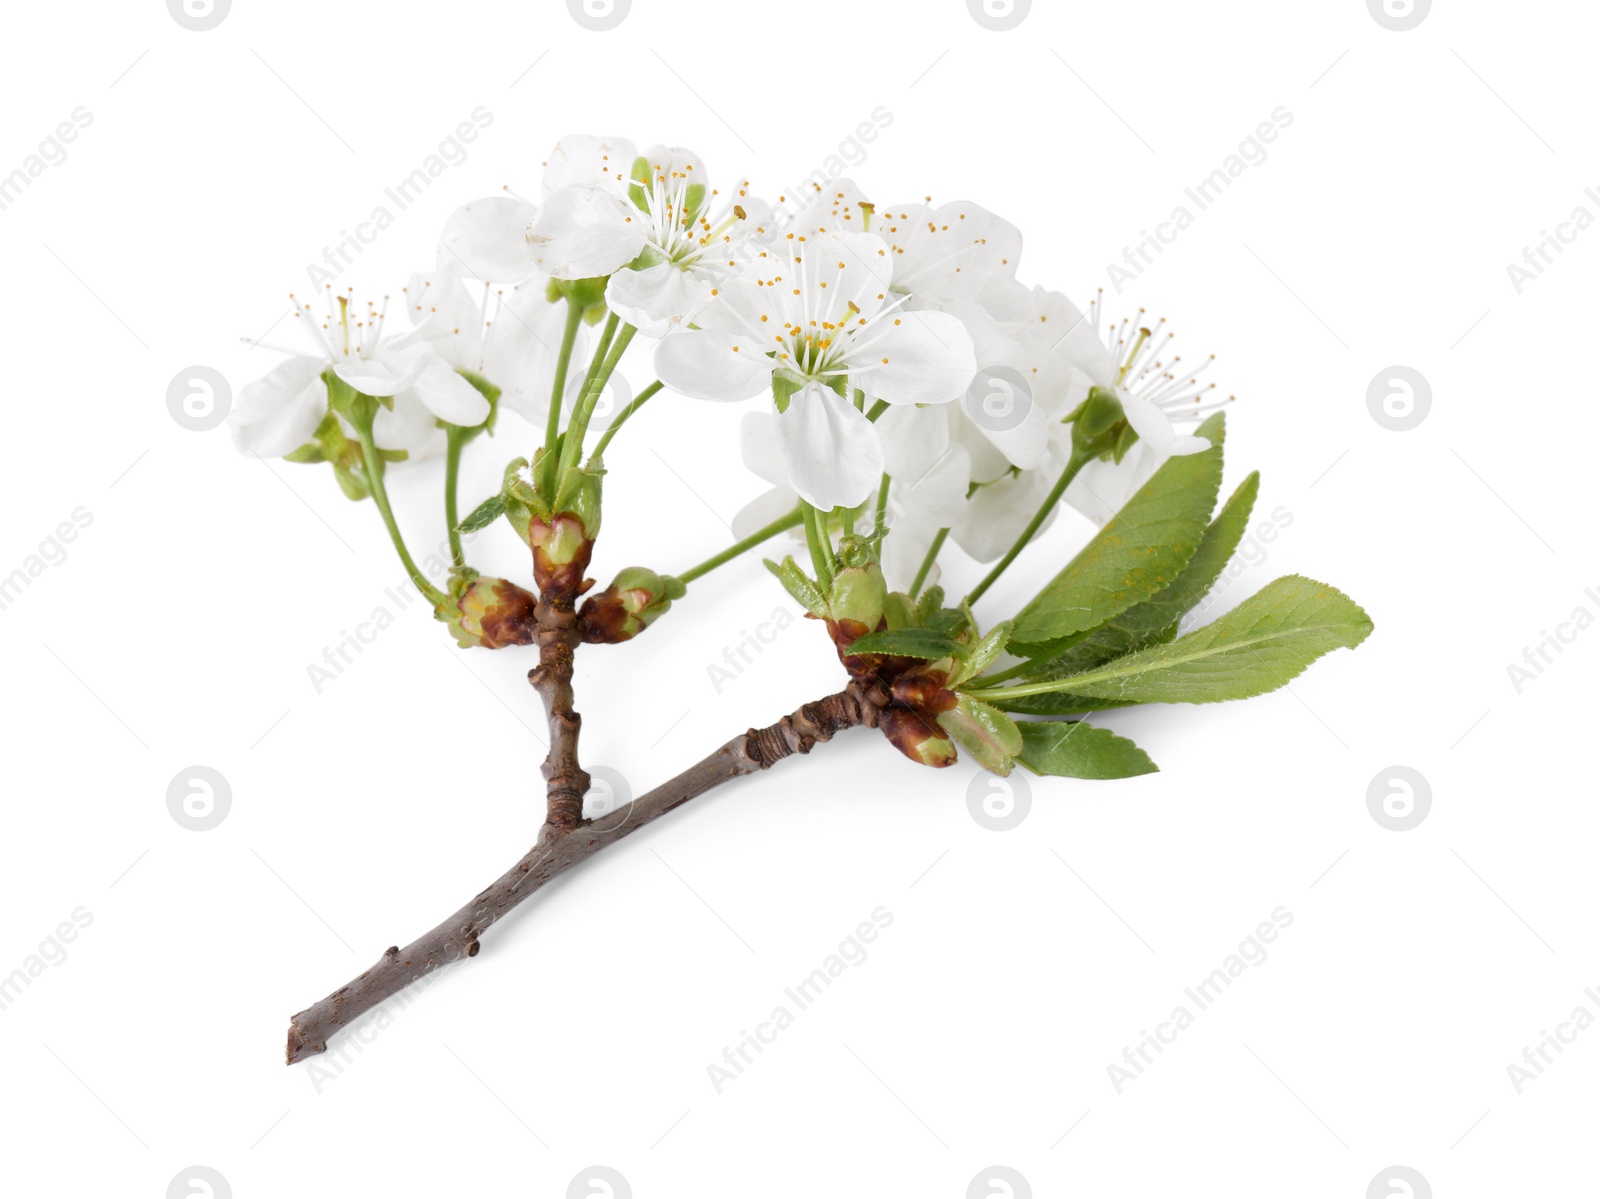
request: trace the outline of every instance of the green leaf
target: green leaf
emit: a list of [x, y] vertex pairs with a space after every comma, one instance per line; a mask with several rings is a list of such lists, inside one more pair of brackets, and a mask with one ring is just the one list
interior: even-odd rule
[[963, 695], [956, 707], [940, 714], [937, 719], [939, 726], [964, 750], [989, 771], [1005, 777], [1011, 772], [1016, 756], [1023, 750], [1023, 736], [1016, 723], [1003, 713], [987, 704]]
[[1028, 657], [1057, 654], [1065, 647], [1057, 642], [1086, 633], [1171, 584], [1195, 552], [1215, 506], [1222, 472], [1223, 413], [1217, 412], [1199, 427], [1197, 435], [1211, 439], [1211, 449], [1169, 459], [1061, 572], [1016, 616], [1012, 651]]
[[1315, 659], [1336, 648], [1354, 648], [1368, 636], [1374, 626], [1365, 612], [1348, 597], [1331, 586], [1298, 576], [1280, 578], [1212, 624], [1169, 642], [1120, 658], [1095, 669], [1057, 680], [1034, 681], [971, 693], [992, 703], [1055, 691], [1128, 702], [1212, 702], [1246, 698], [1273, 690], [1295, 678]]
[[1132, 706], [1142, 701], [1120, 701], [1080, 695], [1067, 692], [1047, 692], [1014, 699], [994, 700], [996, 705], [1006, 711], [1019, 714], [1059, 717], [1069, 715], [1089, 714], [1109, 709]]
[[1025, 766], [1037, 774], [1099, 780], [1125, 778], [1156, 772], [1158, 768], [1134, 742], [1106, 730], [1080, 722], [1027, 722], [1019, 726], [1023, 744], [1016, 757]]
[[1008, 621], [998, 625], [979, 641], [970, 658], [951, 678], [948, 686], [953, 690], [961, 683], [976, 676], [989, 667], [1005, 648], [1011, 634], [1012, 624]]
[[485, 528], [506, 513], [507, 505], [503, 494], [496, 494], [483, 502], [468, 515], [458, 526], [461, 532], [472, 533]]
[[854, 641], [847, 652], [852, 655], [874, 654], [934, 660], [955, 656], [965, 657], [967, 649], [961, 642], [935, 629], [908, 628], [899, 630], [886, 630], [870, 633]]
[[920, 623], [925, 624], [943, 608], [945, 593], [943, 588], [938, 585], [932, 585], [925, 589], [917, 601], [917, 610]]
[[1029, 668], [1029, 678], [1057, 678], [1080, 673], [1122, 656], [1174, 638], [1181, 617], [1208, 594], [1245, 534], [1259, 487], [1259, 473], [1251, 473], [1229, 499], [1200, 539], [1199, 546], [1176, 580], [1148, 600], [1133, 607], [1080, 638], [1041, 668]]
[[829, 614], [827, 600], [812, 579], [799, 568], [792, 557], [786, 557], [781, 565], [769, 559], [764, 559], [764, 563], [794, 599], [814, 616], [826, 619]]

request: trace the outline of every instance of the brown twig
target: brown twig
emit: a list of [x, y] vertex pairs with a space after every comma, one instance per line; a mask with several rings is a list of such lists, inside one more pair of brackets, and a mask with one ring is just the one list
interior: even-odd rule
[[540, 598], [535, 609], [541, 663], [529, 673], [528, 679], [543, 699], [549, 730], [549, 750], [540, 772], [546, 781], [547, 824], [567, 830], [581, 824], [583, 800], [590, 786], [590, 776], [583, 769], [578, 758], [578, 742], [582, 719], [574, 707], [573, 672], [574, 650], [583, 638], [572, 598], [561, 596]]
[[375, 965], [343, 987], [292, 1018], [287, 1040], [287, 1061], [293, 1063], [326, 1051], [328, 1039], [406, 986], [445, 965], [478, 955], [481, 933], [549, 881], [609, 845], [708, 790], [739, 777], [761, 771], [794, 754], [806, 752], [843, 729], [877, 725], [879, 706], [853, 685], [846, 690], [806, 705], [770, 726], [740, 734], [668, 782], [605, 817], [568, 826], [547, 821], [533, 847], [501, 877], [441, 924], [405, 948], [391, 947]]

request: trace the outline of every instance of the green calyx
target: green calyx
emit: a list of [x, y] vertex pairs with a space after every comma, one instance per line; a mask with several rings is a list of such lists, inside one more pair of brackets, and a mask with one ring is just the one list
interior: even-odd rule
[[572, 518], [562, 528], [577, 527], [583, 539], [592, 542], [600, 530], [603, 468], [597, 463], [587, 468], [571, 467], [561, 475], [554, 497], [545, 495], [537, 483], [544, 454], [541, 449], [531, 465], [526, 458], [514, 459], [504, 470], [501, 491], [481, 503], [458, 526], [462, 532], [477, 532], [504, 515], [524, 542], [533, 547], [539, 525], [546, 531], [537, 535], [551, 554], [564, 554], [561, 563], [573, 560], [563, 532], [551, 542], [551, 528], [558, 523], [558, 516]]
[[1072, 440], [1074, 455], [1085, 462], [1095, 458], [1109, 458], [1119, 462], [1137, 440], [1137, 435], [1128, 422], [1123, 406], [1115, 393], [1105, 388], [1094, 387], [1084, 401], [1062, 420], [1072, 423]]
[[842, 538], [838, 550], [839, 567], [833, 577], [828, 596], [829, 617], [837, 624], [847, 621], [856, 622], [869, 632], [877, 629], [883, 621], [888, 589], [873, 546], [867, 538], [851, 535]]
[[458, 368], [457, 372], [482, 394], [489, 404], [489, 416], [479, 425], [469, 427], [452, 425], [442, 421], [438, 422], [459, 439], [463, 446], [484, 432], [493, 433], [498, 416], [498, 402], [502, 394], [502, 389], [477, 372]]
[[[371, 485], [360, 444], [346, 434], [337, 416], [330, 411], [318, 426], [311, 440], [284, 457], [287, 462], [308, 464], [326, 462], [332, 466], [341, 490], [351, 500], [359, 501], [371, 497]], [[408, 457], [404, 451], [378, 451], [385, 461], [400, 461]]]
[[564, 298], [583, 313], [584, 322], [592, 326], [607, 316], [605, 294], [609, 277], [593, 277], [577, 280], [551, 280], [547, 288], [547, 297], [552, 303]]

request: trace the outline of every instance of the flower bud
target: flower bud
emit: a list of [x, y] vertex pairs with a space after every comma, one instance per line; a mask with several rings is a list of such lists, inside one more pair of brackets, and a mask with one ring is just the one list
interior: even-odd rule
[[886, 737], [910, 759], [920, 764], [940, 768], [952, 765], [957, 761], [955, 746], [940, 731], [937, 724], [931, 723], [918, 713], [908, 708], [891, 707], [882, 711], [879, 718], [880, 726]]
[[882, 620], [888, 592], [882, 570], [876, 562], [869, 562], [863, 565], [842, 567], [834, 576], [829, 595], [829, 608], [832, 621], [844, 627], [846, 620], [861, 625], [861, 635], [878, 630]]
[[536, 641], [535, 595], [504, 579], [480, 576], [469, 570], [461, 570], [452, 582], [451, 591], [455, 608], [442, 614], [461, 648], [480, 647], [494, 649], [515, 645], [531, 645]]
[[663, 577], [644, 567], [631, 567], [622, 571], [608, 588], [587, 600], [578, 615], [585, 642], [608, 644], [630, 640], [670, 609], [672, 601], [685, 595], [684, 584], [672, 576]]
[[573, 598], [580, 592], [593, 549], [593, 544], [582, 520], [573, 513], [564, 512], [547, 521], [535, 515], [528, 525], [529, 540], [533, 553], [535, 578], [542, 593], [550, 598], [560, 597]]
[[921, 712], [931, 721], [957, 705], [958, 697], [947, 689], [949, 671], [937, 663], [922, 663], [900, 674], [889, 683], [893, 704]]

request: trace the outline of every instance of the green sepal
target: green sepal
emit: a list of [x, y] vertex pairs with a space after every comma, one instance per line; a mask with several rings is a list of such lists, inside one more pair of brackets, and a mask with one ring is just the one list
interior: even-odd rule
[[[364, 456], [360, 444], [347, 436], [337, 416], [329, 411], [313, 433], [312, 439], [285, 456], [286, 461], [299, 464], [327, 463], [331, 465], [340, 488], [347, 498], [358, 501], [368, 498], [371, 490]], [[380, 457], [389, 461], [403, 460], [406, 456], [404, 451], [380, 451]]]
[[599, 535], [601, 520], [601, 480], [605, 471], [597, 466], [586, 467], [574, 466], [563, 471], [552, 506], [554, 514], [571, 513], [581, 521], [588, 540], [592, 542]]
[[802, 571], [791, 556], [785, 558], [781, 564], [764, 558], [764, 565], [771, 571], [788, 593], [812, 615], [825, 620], [830, 616], [827, 600], [813, 580]]
[[706, 186], [701, 183], [690, 183], [685, 190], [683, 210], [680, 216], [685, 227], [692, 227], [704, 205], [707, 191]]
[[1086, 459], [1115, 454], [1120, 462], [1119, 446], [1125, 433], [1130, 431], [1122, 404], [1113, 391], [1095, 386], [1084, 401], [1063, 419], [1071, 422], [1074, 453]]
[[641, 155], [636, 158], [631, 165], [628, 193], [635, 207], [644, 214], [649, 212], [649, 196], [652, 189], [655, 173], [651, 163], [647, 157]]
[[498, 417], [498, 402], [502, 394], [502, 390], [483, 376], [473, 371], [458, 368], [457, 373], [469, 382], [489, 402], [489, 413], [485, 420], [476, 426], [456, 426], [441, 420], [437, 423], [449, 430], [459, 430], [458, 435], [463, 446], [484, 432], [493, 433]]
[[1024, 744], [1018, 725], [1000, 710], [968, 696], [962, 696], [956, 707], [941, 713], [937, 719], [938, 725], [963, 749], [988, 771], [1003, 776], [1009, 775]]

